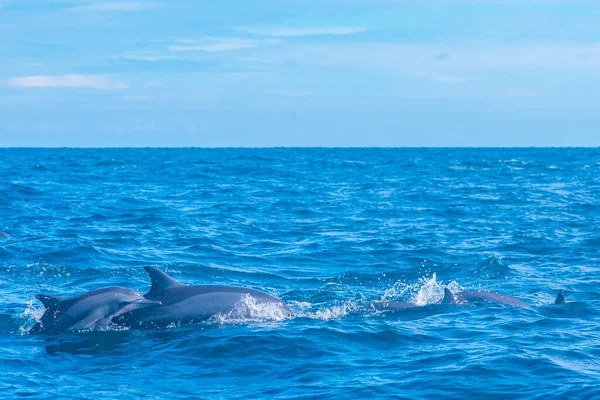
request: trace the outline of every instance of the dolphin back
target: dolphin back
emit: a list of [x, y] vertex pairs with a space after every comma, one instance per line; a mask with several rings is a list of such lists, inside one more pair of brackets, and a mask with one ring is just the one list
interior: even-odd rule
[[61, 302], [66, 299], [56, 296], [55, 296], [44, 294], [38, 294], [40, 295], [36, 295], [36, 300], [37, 299], [43, 304], [46, 309], [57, 308]]
[[175, 279], [169, 276], [165, 273], [157, 268], [149, 266], [145, 266], [144, 268], [146, 272], [147, 272], [151, 279], [151, 288], [148, 293], [145, 294], [144, 297], [149, 298], [155, 298], [166, 291], [170, 289], [175, 288], [181, 286], [185, 286]]
[[485, 300], [508, 305], [527, 308], [531, 306], [530, 305], [516, 298], [506, 295], [494, 292], [483, 290], [467, 290], [456, 294], [457, 298], [462, 301], [481, 300]]
[[566, 299], [565, 298], [562, 289], [557, 295], [556, 299], [554, 303], [556, 305], [564, 304], [566, 303]]
[[441, 304], [446, 304], [444, 305], [453, 304], [457, 304], [457, 301], [455, 296], [448, 288], [444, 288], [444, 296], [440, 303]]

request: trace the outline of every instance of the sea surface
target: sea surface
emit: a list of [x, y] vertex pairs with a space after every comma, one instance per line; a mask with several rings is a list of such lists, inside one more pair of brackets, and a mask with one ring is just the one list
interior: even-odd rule
[[[0, 149], [0, 230], [11, 237], [0, 237], [0, 398], [142, 398], [153, 399], [224, 398], [395, 398], [418, 399], [447, 398], [600, 398], [600, 149]], [[223, 284], [255, 288], [282, 298], [297, 315], [289, 320], [257, 308], [249, 319], [229, 314], [197, 325], [147, 331], [119, 330], [28, 336], [27, 331], [44, 310], [34, 295], [41, 293], [69, 296], [108, 286], [122, 286], [146, 292], [150, 284], [144, 265], [157, 266], [185, 284]], [[531, 309], [488, 303], [438, 307], [444, 288], [496, 290], [532, 304]], [[386, 313], [373, 310], [369, 305], [382, 300], [414, 302], [423, 307]], [[564, 289], [569, 305], [551, 306], [558, 291]]]

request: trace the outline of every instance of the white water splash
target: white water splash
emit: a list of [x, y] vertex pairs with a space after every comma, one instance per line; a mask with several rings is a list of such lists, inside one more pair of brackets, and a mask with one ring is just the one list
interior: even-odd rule
[[354, 301], [348, 301], [338, 305], [336, 305], [317, 310], [312, 312], [308, 312], [301, 316], [313, 319], [325, 320], [329, 320], [340, 319], [354, 312], [361, 310], [361, 307]]
[[387, 301], [392, 301], [406, 297], [406, 294], [411, 292], [415, 287], [415, 285], [409, 285], [402, 281], [398, 281], [391, 287], [385, 290], [383, 295], [380, 300], [384, 302]]
[[430, 304], [437, 304], [443, 299], [444, 293], [444, 288], [447, 288], [454, 293], [461, 290], [460, 286], [455, 280], [446, 285], [441, 282], [438, 282], [436, 272], [430, 278], [424, 277], [420, 278], [417, 284], [420, 285], [418, 292], [409, 300], [417, 305], [422, 306]]
[[294, 311], [295, 317], [322, 320], [333, 320], [340, 319], [352, 313], [364, 311], [365, 309], [366, 300], [364, 298], [360, 300], [353, 299], [341, 303], [328, 306], [322, 303], [314, 304], [308, 302], [290, 301], [289, 304]]
[[228, 323], [266, 322], [267, 321], [282, 321], [291, 318], [289, 311], [279, 304], [270, 302], [258, 302], [255, 298], [248, 294], [244, 294], [231, 311], [223, 314], [219, 314], [209, 319], [209, 321], [223, 324]]
[[412, 302], [419, 306], [423, 306], [425, 305], [439, 302], [443, 297], [444, 286], [437, 282], [436, 272], [435, 274], [434, 272], [431, 278], [424, 277], [420, 278], [418, 284], [420, 284], [420, 287], [417, 293], [411, 298], [411, 302]]
[[444, 288], [446, 287], [454, 293], [461, 290], [461, 286], [454, 280], [446, 285], [442, 282], [438, 282], [436, 273], [433, 273], [431, 277], [427, 276], [421, 277], [415, 284], [408, 284], [404, 282], [397, 282], [391, 287], [386, 289], [380, 300], [384, 302], [389, 301], [406, 301], [422, 306], [439, 303], [443, 298]]
[[20, 335], [24, 335], [28, 334], [28, 332], [42, 316], [44, 312], [44, 307], [40, 307], [39, 302], [33, 301], [35, 300], [31, 300], [26, 303], [27, 306], [25, 310], [15, 318], [18, 322], [19, 327], [18, 332]]

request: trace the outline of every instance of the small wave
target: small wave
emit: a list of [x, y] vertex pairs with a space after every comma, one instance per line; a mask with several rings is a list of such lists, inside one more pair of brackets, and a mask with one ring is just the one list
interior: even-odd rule
[[21, 194], [26, 195], [36, 195], [43, 194], [44, 192], [27, 185], [16, 182], [13, 182], [11, 186], [11, 191]]
[[494, 256], [490, 256], [476, 266], [474, 273], [475, 277], [486, 279], [504, 279], [508, 275], [510, 271], [509, 267], [502, 263], [501, 257]]

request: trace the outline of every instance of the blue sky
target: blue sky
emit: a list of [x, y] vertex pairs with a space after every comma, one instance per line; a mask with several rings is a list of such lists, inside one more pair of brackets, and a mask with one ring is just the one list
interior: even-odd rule
[[68, 1], [0, 0], [0, 146], [600, 146], [600, 5], [597, 1], [559, 0], [448, 0], [426, 1], [387, 0], [171, 1]]

